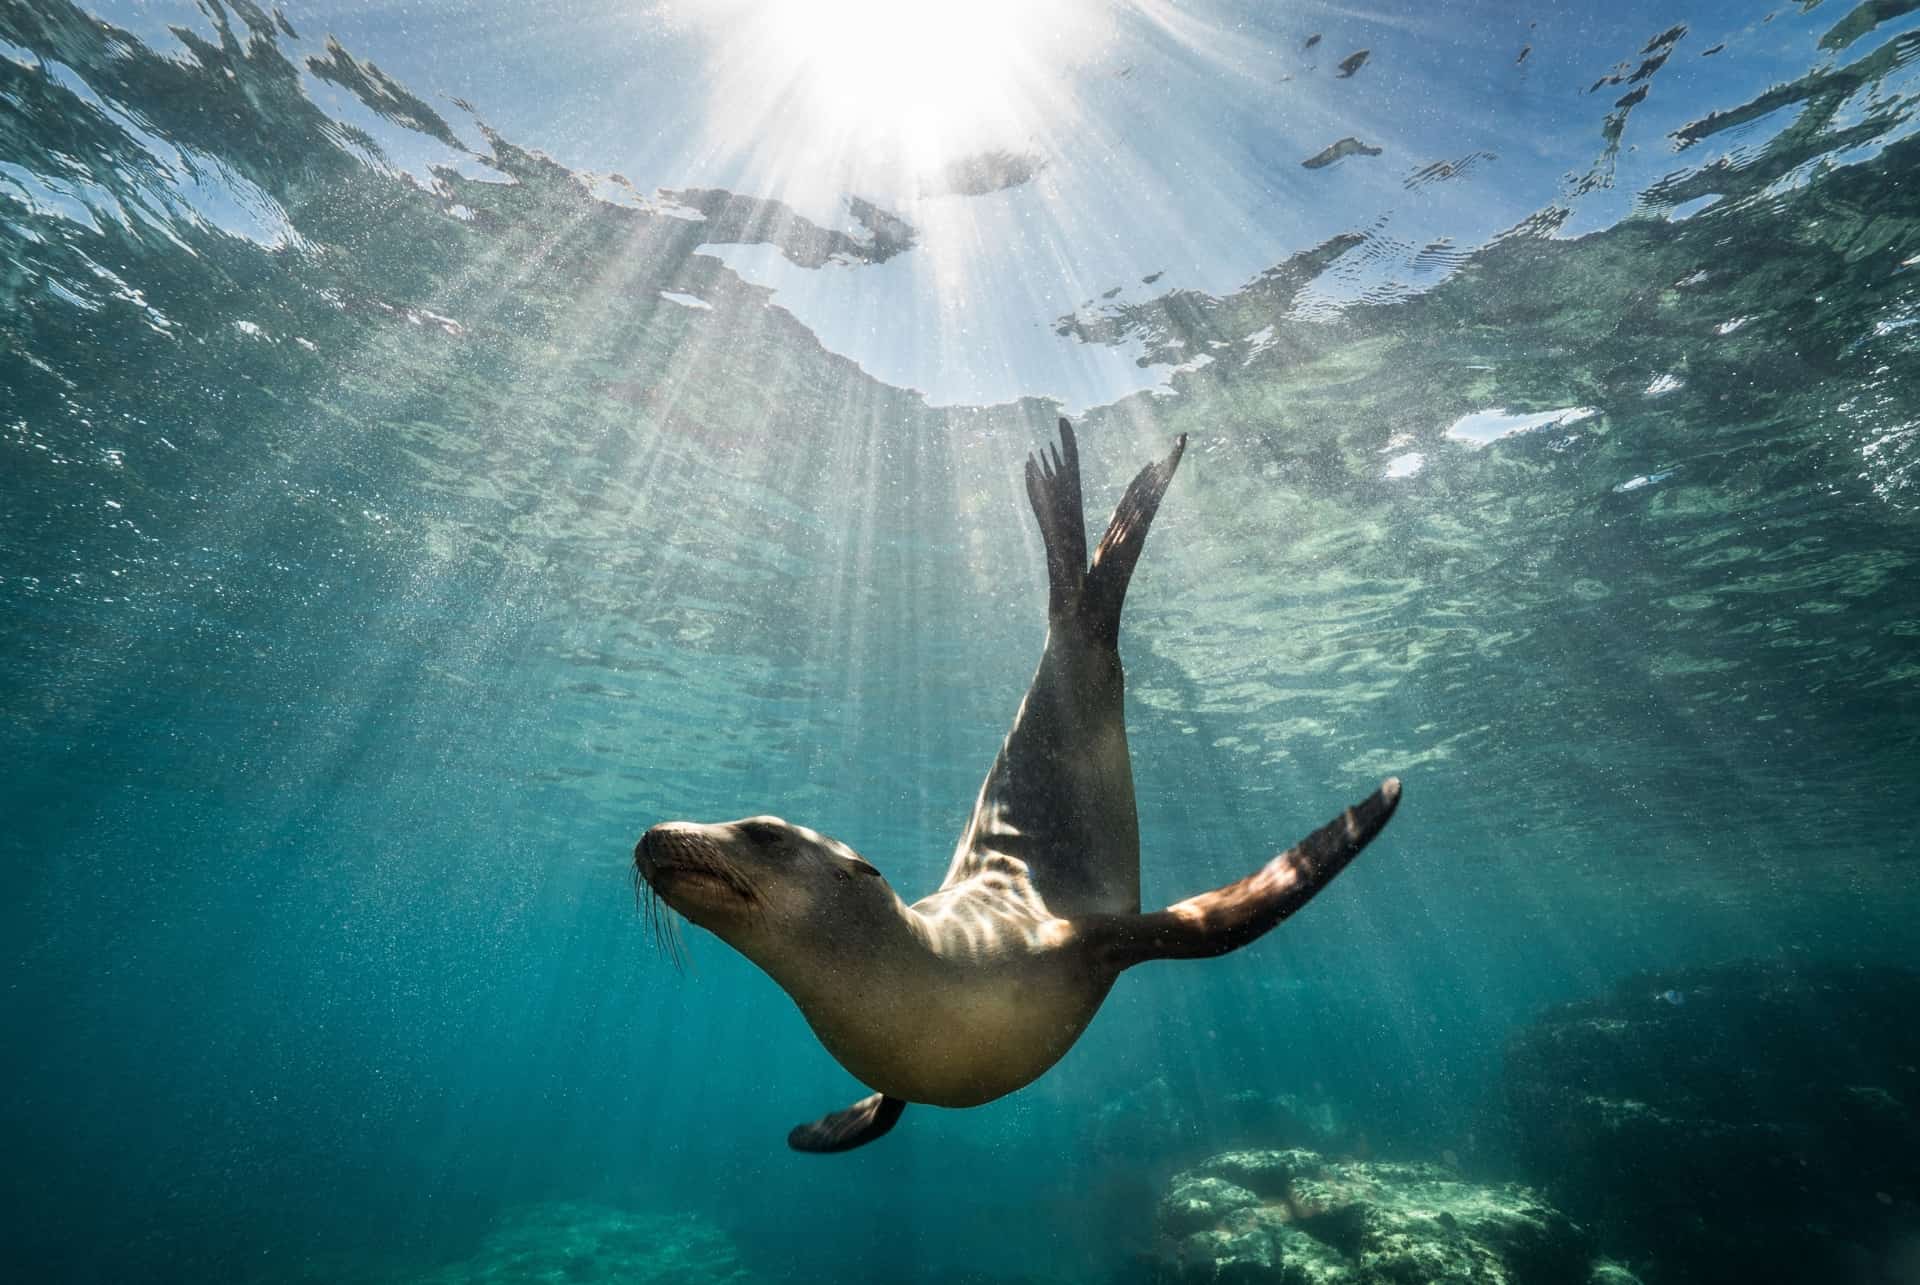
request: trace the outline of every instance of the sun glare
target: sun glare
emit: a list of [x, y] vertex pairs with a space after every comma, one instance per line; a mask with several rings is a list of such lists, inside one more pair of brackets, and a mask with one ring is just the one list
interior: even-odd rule
[[1066, 74], [1099, 44], [1094, 0], [968, 0], [963, 5], [935, 0], [705, 0], [693, 9], [710, 40], [709, 65], [718, 148], [790, 157], [830, 150], [848, 164], [930, 170], [984, 147], [1018, 147], [1034, 136], [1060, 127], [1071, 113]]
[[809, 112], [819, 124], [843, 133], [881, 125], [911, 143], [934, 144], [946, 136], [989, 128], [1013, 106], [1025, 54], [1019, 0], [973, 0], [965, 5], [900, 3], [896, 0], [821, 0], [809, 5], [778, 5], [774, 20], [781, 46], [791, 50], [798, 65], [794, 69]]

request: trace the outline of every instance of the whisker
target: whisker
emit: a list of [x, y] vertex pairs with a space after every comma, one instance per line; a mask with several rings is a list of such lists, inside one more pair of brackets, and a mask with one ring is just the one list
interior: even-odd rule
[[663, 934], [669, 956], [678, 975], [685, 976], [690, 961], [686, 951], [684, 939], [678, 918], [669, 913], [662, 916]]
[[[707, 840], [694, 838], [673, 843], [671, 854], [676, 866], [711, 876], [740, 898], [751, 916], [758, 918], [764, 915], [768, 900], [755, 883]], [[678, 973], [685, 974], [690, 961], [682, 933], [679, 914], [641, 874], [636, 850], [634, 869], [636, 898], [656, 947], [669, 958]]]
[[673, 913], [658, 892], [640, 873], [636, 857], [633, 875], [635, 883], [636, 910], [641, 913], [648, 933], [658, 951], [666, 956], [678, 974], [684, 976], [686, 969], [686, 957]]
[[649, 899], [652, 914], [650, 927], [657, 948], [664, 953], [678, 974], [684, 976], [685, 970], [685, 958], [677, 921], [670, 906], [666, 905], [657, 892], [650, 890], [652, 894]]
[[685, 976], [687, 960], [679, 917], [657, 892], [655, 896], [657, 937], [678, 975]]

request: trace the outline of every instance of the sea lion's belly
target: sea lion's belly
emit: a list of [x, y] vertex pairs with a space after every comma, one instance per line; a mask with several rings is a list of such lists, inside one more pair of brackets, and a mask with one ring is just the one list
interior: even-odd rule
[[1061, 955], [1045, 954], [992, 963], [969, 961], [946, 964], [910, 981], [903, 977], [891, 995], [848, 1009], [835, 1005], [832, 1012], [806, 1013], [822, 1045], [856, 1078], [877, 1091], [912, 1102], [951, 1107], [977, 1106], [1025, 1086], [1057, 1062], [1085, 1029], [1111, 987]]

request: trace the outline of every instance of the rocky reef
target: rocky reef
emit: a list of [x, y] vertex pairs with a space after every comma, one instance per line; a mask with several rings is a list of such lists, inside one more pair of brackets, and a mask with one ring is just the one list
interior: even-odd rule
[[721, 1231], [693, 1215], [636, 1212], [590, 1203], [550, 1202], [516, 1209], [487, 1234], [471, 1257], [422, 1275], [412, 1275], [392, 1285], [590, 1285], [595, 1282], [620, 1282], [624, 1285], [746, 1285], [753, 1279], [741, 1265], [733, 1245]]
[[1521, 1170], [1641, 1265], [1649, 1282], [1889, 1281], [1917, 1279], [1920, 1257], [1920, 974], [1893, 969], [1745, 964], [1629, 978], [1606, 997], [1561, 1006], [1514, 1037], [1506, 1053], [1505, 1100]]
[[1637, 1285], [1627, 1269], [1596, 1257], [1585, 1231], [1527, 1187], [1469, 1182], [1449, 1168], [1429, 1164], [1333, 1162], [1314, 1152], [1295, 1149], [1230, 1151], [1176, 1176], [1159, 1209], [1160, 1250], [1152, 1275], [1165, 1285], [1563, 1285]]

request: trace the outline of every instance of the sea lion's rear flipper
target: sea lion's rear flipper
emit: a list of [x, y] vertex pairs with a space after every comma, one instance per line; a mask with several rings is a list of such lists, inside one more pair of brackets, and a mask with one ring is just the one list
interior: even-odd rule
[[1097, 956], [1115, 971], [1147, 960], [1212, 957], [1251, 943], [1307, 903], [1353, 860], [1390, 820], [1400, 800], [1400, 782], [1390, 777], [1372, 794], [1246, 878], [1150, 914], [1087, 916], [1074, 922]]
[[789, 1132], [788, 1145], [793, 1150], [814, 1153], [827, 1153], [847, 1151], [871, 1142], [888, 1132], [896, 1123], [906, 1104], [904, 1100], [876, 1093], [862, 1099], [849, 1107], [793, 1129]]
[[1183, 453], [1187, 437], [1179, 435], [1170, 456], [1141, 470], [1125, 493], [1088, 567], [1082, 492], [1076, 439], [1069, 421], [1059, 418], [1060, 446], [1027, 457], [1025, 485], [1043, 537], [1048, 561], [1050, 619], [1077, 613], [1092, 638], [1117, 647], [1120, 614], [1127, 587], [1155, 513]]
[[1094, 554], [1081, 607], [1082, 618], [1090, 635], [1097, 641], [1117, 647], [1121, 612], [1128, 585], [1154, 517], [1186, 446], [1186, 434], [1180, 434], [1167, 458], [1142, 468], [1123, 496]]
[[1027, 456], [1025, 477], [1028, 494], [1044, 541], [1048, 565], [1050, 618], [1072, 611], [1081, 600], [1087, 576], [1087, 560], [1083, 502], [1076, 440], [1070, 423], [1063, 417], [1058, 422], [1062, 442], [1058, 447]]

